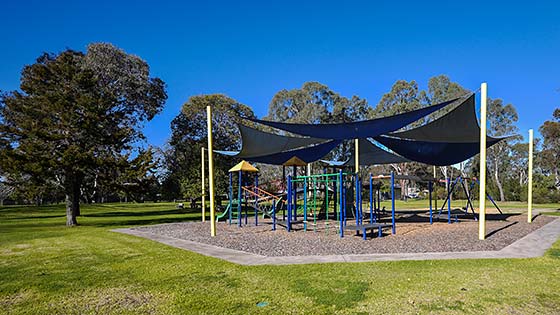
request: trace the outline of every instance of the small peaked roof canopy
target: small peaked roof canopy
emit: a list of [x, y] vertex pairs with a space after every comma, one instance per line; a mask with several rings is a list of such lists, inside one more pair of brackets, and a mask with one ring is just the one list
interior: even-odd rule
[[288, 160], [282, 164], [284, 165], [282, 166], [305, 166], [308, 164], [296, 156], [294, 156]]
[[243, 160], [244, 161], [242, 161], [230, 169], [229, 172], [235, 172], [239, 171], [248, 172], [256, 172], [260, 171], [249, 163]]

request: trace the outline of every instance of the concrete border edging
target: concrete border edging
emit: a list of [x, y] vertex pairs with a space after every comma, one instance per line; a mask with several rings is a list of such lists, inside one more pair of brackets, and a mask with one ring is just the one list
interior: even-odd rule
[[112, 231], [144, 238], [159, 242], [167, 245], [195, 252], [203, 255], [221, 259], [241, 265], [279, 265], [348, 262], [398, 261], [405, 260], [433, 260], [456, 259], [489, 259], [512, 258], [530, 258], [542, 256], [560, 236], [560, 219], [556, 219], [500, 250], [494, 251], [435, 252], [419, 253], [359, 254], [300, 256], [265, 256], [181, 239], [156, 234], [128, 228], [116, 229]]

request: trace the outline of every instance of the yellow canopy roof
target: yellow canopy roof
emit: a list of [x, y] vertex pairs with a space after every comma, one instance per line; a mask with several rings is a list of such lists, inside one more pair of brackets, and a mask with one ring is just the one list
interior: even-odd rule
[[305, 166], [308, 164], [296, 156], [295, 156], [291, 158], [282, 164], [285, 166]]
[[230, 169], [229, 172], [235, 172], [239, 171], [248, 172], [256, 172], [260, 171], [249, 163], [243, 160], [244, 161], [242, 161]]

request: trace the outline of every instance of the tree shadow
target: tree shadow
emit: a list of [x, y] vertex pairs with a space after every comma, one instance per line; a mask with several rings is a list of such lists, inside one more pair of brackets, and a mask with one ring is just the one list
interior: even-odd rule
[[200, 212], [200, 210], [196, 209], [171, 209], [167, 210], [162, 210], [144, 211], [138, 210], [140, 211], [120, 211], [106, 212], [83, 214], [80, 216], [84, 217], [127, 217], [150, 216], [164, 215], [183, 214], [188, 214]]
[[123, 220], [103, 222], [96, 222], [86, 223], [82, 226], [99, 227], [126, 227], [143, 226], [152, 225], [173, 223], [190, 222], [197, 222], [202, 219], [199, 217], [171, 217], [169, 218], [164, 218], [142, 219], [137, 219]]

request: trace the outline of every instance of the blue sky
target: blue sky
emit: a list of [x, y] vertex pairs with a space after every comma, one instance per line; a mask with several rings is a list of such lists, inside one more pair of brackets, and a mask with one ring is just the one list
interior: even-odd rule
[[555, 2], [525, 2], [455, 1], [451, 2], [399, 1], [330, 2], [282, 1], [275, 3], [256, 2], [152, 1], [117, 2], [105, 1], [10, 1], [2, 4], [0, 64], [0, 90], [17, 90], [22, 66], [33, 62], [41, 52], [59, 52], [67, 48], [82, 50], [91, 42], [110, 42], [130, 53], [137, 54], [150, 64], [153, 75], [161, 78], [167, 83], [169, 98], [163, 112], [145, 127], [148, 143], [161, 146], [170, 135], [169, 123], [179, 112], [182, 104], [193, 94], [224, 93], [237, 100], [252, 107], [259, 117], [264, 116], [272, 96], [281, 89], [297, 88], [307, 81], [319, 81], [345, 96], [359, 95], [375, 105], [397, 79], [415, 80], [425, 89], [429, 77], [444, 73], [465, 87], [474, 90], [478, 89], [481, 82], [489, 82], [489, 96], [515, 105], [520, 117], [518, 125], [524, 135], [529, 128], [538, 128], [560, 104], [560, 5]]

